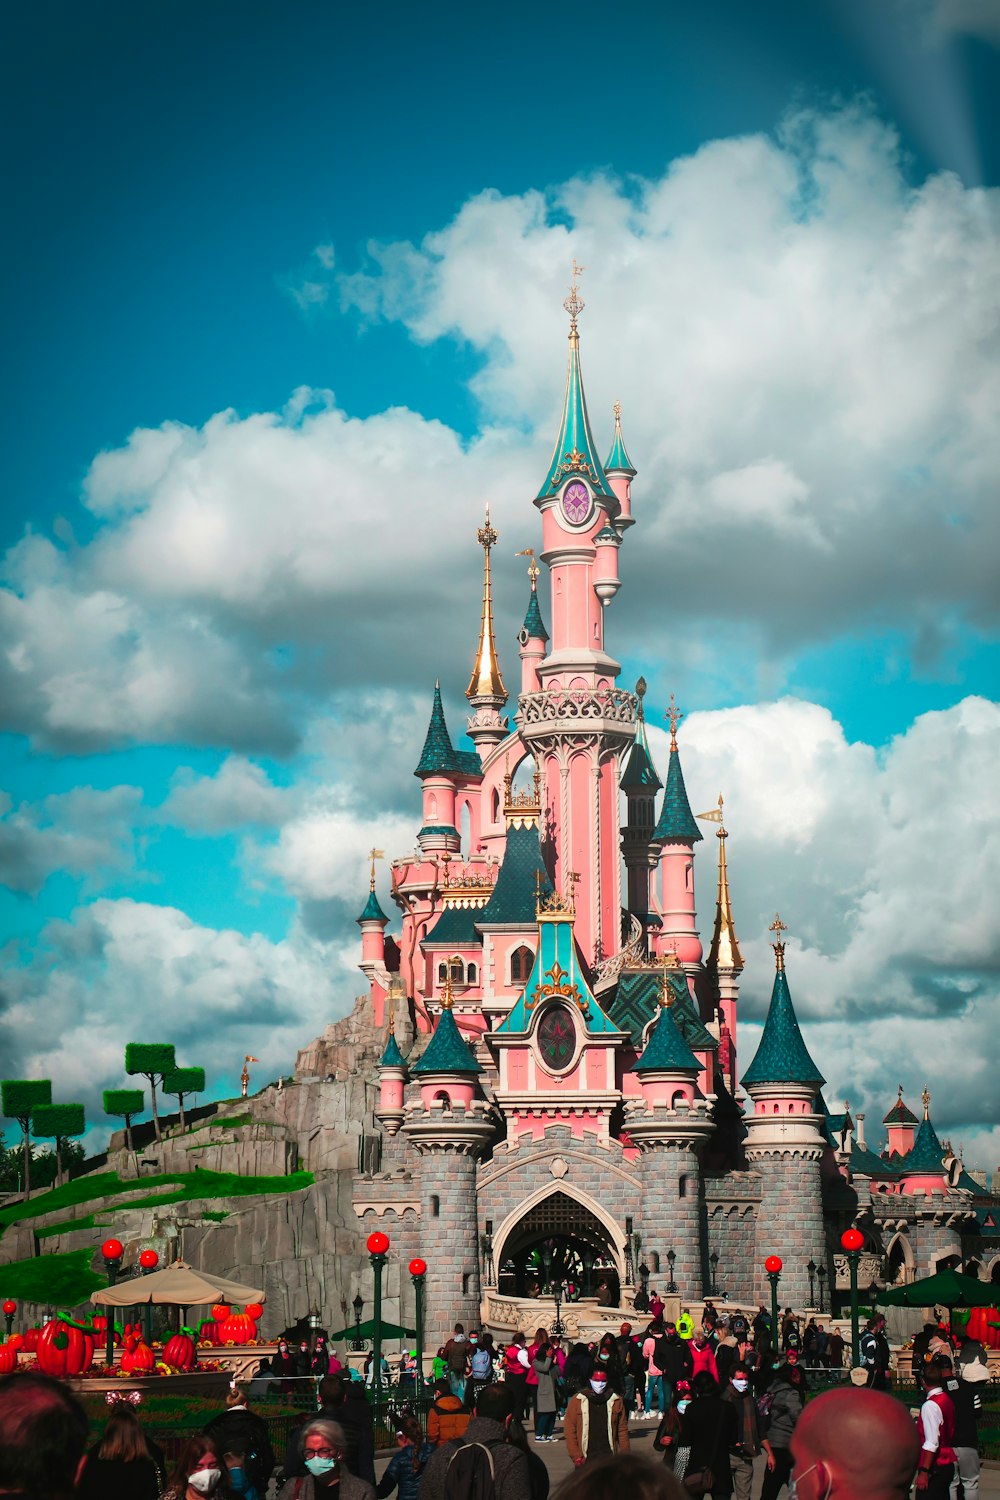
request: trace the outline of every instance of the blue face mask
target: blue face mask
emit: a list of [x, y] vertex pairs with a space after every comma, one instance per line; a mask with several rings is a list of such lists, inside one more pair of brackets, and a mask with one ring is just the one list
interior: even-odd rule
[[314, 1477], [324, 1476], [332, 1472], [337, 1467], [337, 1461], [327, 1457], [316, 1456], [305, 1459], [305, 1466]]
[[228, 1474], [229, 1483], [232, 1489], [239, 1494], [243, 1494], [246, 1490], [248, 1481], [246, 1471], [242, 1467], [236, 1466], [229, 1469]]

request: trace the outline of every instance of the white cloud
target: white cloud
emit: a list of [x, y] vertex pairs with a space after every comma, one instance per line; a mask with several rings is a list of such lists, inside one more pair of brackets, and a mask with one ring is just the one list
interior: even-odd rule
[[231, 756], [224, 761], [215, 775], [198, 777], [186, 769], [179, 770], [172, 779], [170, 795], [157, 813], [160, 821], [179, 824], [190, 832], [210, 834], [243, 828], [249, 825], [278, 826], [290, 815], [293, 803], [293, 793], [272, 783], [263, 768], [243, 757]]
[[341, 900], [351, 908], [363, 904], [365, 885], [363, 877], [370, 847], [380, 847], [395, 854], [413, 846], [418, 825], [412, 818], [381, 814], [364, 817], [346, 805], [344, 793], [331, 789], [315, 793], [300, 813], [283, 827], [277, 844], [263, 855], [266, 864], [298, 898], [307, 901]]
[[109, 876], [133, 870], [136, 851], [136, 823], [140, 817], [141, 790], [133, 786], [119, 786], [104, 791], [81, 785], [65, 793], [51, 795], [34, 804], [22, 803], [15, 807], [7, 794], [0, 791], [0, 883], [18, 892], [37, 894], [52, 874], [63, 873], [86, 878], [89, 886], [101, 885]]

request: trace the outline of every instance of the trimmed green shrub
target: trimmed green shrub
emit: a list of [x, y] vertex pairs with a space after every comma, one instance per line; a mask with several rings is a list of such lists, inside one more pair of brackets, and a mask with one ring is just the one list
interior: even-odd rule
[[189, 1067], [185, 1068], [176, 1068], [165, 1075], [163, 1082], [163, 1093], [178, 1097], [179, 1103], [181, 1128], [185, 1130], [184, 1100], [185, 1096], [202, 1092], [205, 1087], [205, 1070], [199, 1067]]
[[30, 1173], [31, 1165], [30, 1136], [30, 1124], [32, 1111], [37, 1107], [51, 1104], [51, 1080], [6, 1080], [0, 1083], [0, 1103], [4, 1117], [17, 1120], [20, 1124], [23, 1134], [24, 1164], [24, 1192], [27, 1199], [31, 1189]]
[[41, 1256], [0, 1266], [0, 1295], [56, 1307], [75, 1308], [86, 1302], [92, 1292], [107, 1285], [106, 1278], [92, 1271], [93, 1250], [81, 1249], [67, 1253]]
[[55, 1139], [56, 1159], [56, 1180], [57, 1186], [62, 1174], [62, 1146], [64, 1141], [83, 1134], [86, 1128], [84, 1106], [79, 1103], [45, 1104], [36, 1106], [31, 1112], [31, 1128], [38, 1139]]
[[164, 1076], [176, 1068], [175, 1049], [172, 1044], [148, 1044], [132, 1042], [126, 1044], [125, 1057], [126, 1072], [131, 1076], [138, 1075], [145, 1077], [150, 1082], [152, 1110], [156, 1139], [161, 1142], [162, 1137], [156, 1101], [156, 1087], [158, 1079], [161, 1083]]
[[131, 1123], [132, 1117], [142, 1112], [145, 1104], [143, 1091], [139, 1089], [118, 1089], [116, 1090], [105, 1090], [103, 1094], [103, 1107], [106, 1114], [113, 1117], [123, 1117], [125, 1121], [127, 1147], [130, 1152], [134, 1150]]

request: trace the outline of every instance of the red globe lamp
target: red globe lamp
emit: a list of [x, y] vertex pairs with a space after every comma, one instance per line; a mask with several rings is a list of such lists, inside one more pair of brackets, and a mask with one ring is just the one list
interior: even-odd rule
[[376, 1231], [369, 1236], [367, 1240], [367, 1249], [370, 1255], [385, 1255], [389, 1248], [390, 1242], [388, 1236], [380, 1231]]
[[855, 1253], [861, 1250], [864, 1242], [863, 1234], [855, 1228], [850, 1228], [843, 1233], [841, 1237], [841, 1244], [843, 1249], [849, 1253]]
[[17, 1310], [17, 1302], [11, 1299], [8, 1299], [4, 1301], [2, 1309], [5, 1316], [13, 1316]]
[[409, 1264], [409, 1271], [412, 1277], [421, 1277], [425, 1275], [427, 1270], [427, 1264], [422, 1258], [416, 1257]]
[[783, 1264], [782, 1259], [776, 1255], [771, 1255], [764, 1261], [765, 1271], [769, 1274], [777, 1274], [781, 1272]]
[[140, 1267], [144, 1270], [153, 1270], [158, 1264], [159, 1259], [158, 1254], [154, 1249], [147, 1249], [142, 1251], [139, 1257]]
[[117, 1261], [122, 1258], [124, 1251], [122, 1243], [117, 1238], [110, 1238], [102, 1244], [101, 1251], [103, 1258], [107, 1261]]

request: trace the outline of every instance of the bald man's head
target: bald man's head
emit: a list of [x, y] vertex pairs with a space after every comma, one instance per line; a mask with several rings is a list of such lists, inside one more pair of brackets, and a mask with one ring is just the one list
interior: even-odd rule
[[901, 1500], [908, 1495], [919, 1457], [919, 1439], [913, 1422], [903, 1405], [887, 1394], [863, 1388], [843, 1387], [826, 1392], [807, 1405], [793, 1433], [791, 1444], [799, 1500]]

